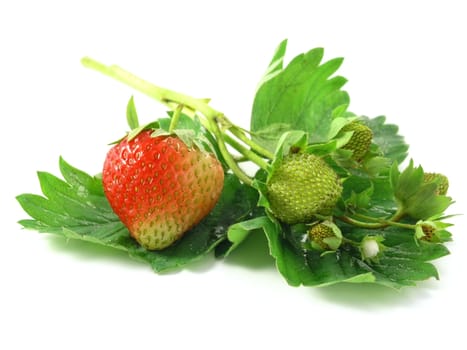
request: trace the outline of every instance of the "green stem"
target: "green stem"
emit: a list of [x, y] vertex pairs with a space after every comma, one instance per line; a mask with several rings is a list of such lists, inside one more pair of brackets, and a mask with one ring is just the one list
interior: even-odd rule
[[355, 246], [359, 246], [359, 242], [354, 241], [343, 236], [342, 238], [342, 242], [345, 243], [350, 244]]
[[394, 221], [387, 221], [388, 225], [393, 226], [404, 228], [412, 230], [415, 230], [416, 226], [411, 224], [407, 224]]
[[240, 129], [236, 127], [232, 127], [229, 131], [238, 138], [253, 149], [255, 151], [265, 157], [271, 160], [274, 159], [274, 154], [270, 152], [254, 142], [243, 133]]
[[238, 165], [238, 163], [248, 162], [250, 161], [247, 157], [242, 155], [238, 155], [233, 157], [235, 161]]
[[359, 217], [368, 221], [374, 221], [372, 222], [364, 222], [348, 216], [342, 216], [338, 217], [338, 219], [349, 224], [363, 228], [371, 229], [375, 229], [384, 228], [390, 226], [395, 226], [408, 229], [415, 229], [415, 225], [402, 223], [398, 222], [404, 215], [403, 210], [399, 209], [392, 217], [388, 219], [376, 218], [357, 213], [355, 216]]
[[252, 185], [252, 180], [238, 165], [235, 161], [233, 157], [228, 151], [226, 147], [223, 135], [218, 125], [216, 123], [214, 132], [213, 132], [216, 137], [218, 144], [219, 149], [226, 162], [229, 167], [240, 180], [246, 184], [250, 186]]
[[355, 219], [344, 215], [345, 216], [340, 216], [336, 218], [339, 219], [339, 220], [352, 225], [355, 226], [367, 229], [375, 229], [387, 227], [389, 225], [376, 222], [373, 223], [363, 222]]
[[402, 218], [405, 214], [402, 208], [398, 208], [398, 209], [391, 217], [386, 219], [384, 218], [377, 218], [366, 215], [359, 213], [355, 213], [354, 216], [358, 217], [365, 220], [370, 221], [382, 223], [389, 222], [395, 223], [402, 219]]
[[251, 161], [263, 169], [266, 170], [269, 168], [269, 164], [262, 158], [250, 150], [246, 148], [239, 143], [234, 139], [229, 136], [224, 134], [223, 136], [225, 141], [249, 160]]

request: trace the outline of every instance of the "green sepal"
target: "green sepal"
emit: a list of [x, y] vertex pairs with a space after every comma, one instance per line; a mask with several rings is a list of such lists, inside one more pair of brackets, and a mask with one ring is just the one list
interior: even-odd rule
[[308, 141], [308, 136], [305, 132], [296, 130], [292, 130], [284, 133], [279, 140], [274, 154], [274, 159], [273, 159], [267, 172], [267, 178], [263, 181], [267, 182], [283, 162], [284, 157], [291, 153], [295, 153], [302, 152], [306, 148]]
[[[328, 141], [336, 137], [343, 128], [354, 121], [359, 119], [359, 117], [352, 114], [346, 111], [348, 105], [337, 106], [333, 113], [333, 119], [330, 126], [327, 137]], [[348, 134], [352, 135], [352, 131]]]
[[130, 128], [130, 131], [139, 127], [139, 122], [137, 113], [136, 108], [134, 102], [134, 98], [132, 95], [127, 105], [126, 116], [128, 125]]
[[207, 129], [203, 127], [199, 118], [197, 115], [191, 117], [183, 113], [179, 116], [177, 127], [171, 131], [169, 131], [170, 129], [172, 118], [174, 112], [170, 111], [166, 113], [170, 116], [168, 117], [158, 119], [159, 128], [155, 130], [152, 134], [153, 137], [164, 135], [164, 136], [175, 135], [190, 148], [195, 147], [203, 152], [215, 154], [225, 170], [227, 171], [228, 167], [220, 151], [215, 138]]
[[140, 125], [136, 108], [134, 101], [134, 97], [132, 95], [127, 103], [126, 116], [127, 122], [130, 130], [127, 135], [113, 142], [109, 143], [109, 145], [117, 144], [124, 140], [130, 141], [137, 137], [141, 132], [145, 130], [158, 129], [159, 127], [159, 121], [152, 121], [143, 125]]
[[396, 163], [392, 166], [390, 174], [391, 182], [394, 192], [395, 197], [401, 207], [401, 212], [415, 219], [420, 219], [424, 220], [434, 216], [441, 215], [452, 203], [451, 197], [437, 194], [437, 184], [434, 182], [425, 183], [423, 169], [421, 166], [415, 167], [412, 159], [404, 171], [400, 172]]
[[154, 121], [143, 125], [138, 126], [137, 128], [133, 129], [127, 134], [126, 138], [129, 142], [130, 141], [134, 139], [142, 132], [146, 130], [155, 130], [159, 129], [159, 123], [158, 121]]

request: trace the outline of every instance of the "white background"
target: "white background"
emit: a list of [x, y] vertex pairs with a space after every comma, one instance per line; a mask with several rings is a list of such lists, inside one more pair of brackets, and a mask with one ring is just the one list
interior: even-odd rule
[[[453, 254], [436, 262], [441, 277], [398, 292], [381, 287], [341, 285], [318, 289], [289, 287], [275, 269], [261, 237], [255, 238], [223, 262], [208, 258], [180, 272], [156, 276], [148, 266], [108, 250], [20, 229], [16, 221], [26, 217], [13, 197], [24, 192], [40, 193], [35, 171], [43, 170], [58, 174], [59, 154], [72, 164], [91, 173], [99, 172], [109, 143], [126, 131], [125, 106], [133, 90], [80, 66], [80, 58], [86, 54], [107, 63], [117, 63], [155, 83], [199, 97], [212, 97], [212, 105], [243, 126], [247, 126], [254, 90], [279, 41], [289, 37], [288, 59], [317, 45], [325, 48], [325, 59], [341, 56], [346, 58], [339, 72], [349, 80], [345, 87], [351, 97], [351, 111], [372, 117], [383, 114], [396, 124], [411, 145], [410, 156], [427, 170], [444, 172], [451, 180], [450, 192], [456, 200], [449, 213], [466, 213], [465, 166], [466, 70], [466, 14], [461, 1], [267, 1], [263, 2], [179, 1], [42, 1], [3, 1], [0, 6], [0, 102], [1, 128], [0, 214], [2, 219], [0, 259], [0, 348], [4, 349], [219, 348], [282, 348], [293, 349], [325, 347], [390, 349], [416, 347], [422, 349], [465, 349], [467, 241], [464, 216], [454, 218], [454, 241], [448, 245]], [[164, 109], [144, 96], [134, 94], [142, 122], [162, 116]]]

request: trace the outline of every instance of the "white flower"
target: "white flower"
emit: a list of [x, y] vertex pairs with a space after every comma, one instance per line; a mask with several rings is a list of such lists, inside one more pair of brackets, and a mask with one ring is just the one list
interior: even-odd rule
[[371, 262], [378, 262], [379, 257], [381, 256], [383, 251], [386, 247], [381, 243], [384, 239], [380, 234], [375, 236], [367, 236], [363, 238], [361, 242], [359, 247], [362, 257], [362, 259]]
[[379, 246], [377, 241], [373, 239], [368, 239], [363, 242], [362, 243], [362, 253], [364, 257], [364, 258], [368, 258], [370, 259], [376, 257], [380, 251]]

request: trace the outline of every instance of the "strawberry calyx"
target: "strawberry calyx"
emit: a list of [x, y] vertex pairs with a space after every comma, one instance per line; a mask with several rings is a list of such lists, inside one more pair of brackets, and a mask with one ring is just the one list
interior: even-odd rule
[[153, 121], [140, 125], [138, 115], [133, 97], [132, 95], [127, 104], [126, 115], [127, 123], [130, 129], [125, 136], [111, 143], [111, 145], [120, 143], [123, 140], [131, 141], [143, 132], [148, 130], [152, 130], [151, 137], [155, 138], [161, 136], [175, 136], [183, 142], [189, 148], [195, 148], [204, 153], [217, 154], [211, 142], [206, 136], [206, 132], [197, 118], [192, 119], [181, 113], [183, 106], [179, 105], [174, 112], [169, 112], [169, 118], [161, 118], [157, 121]]

